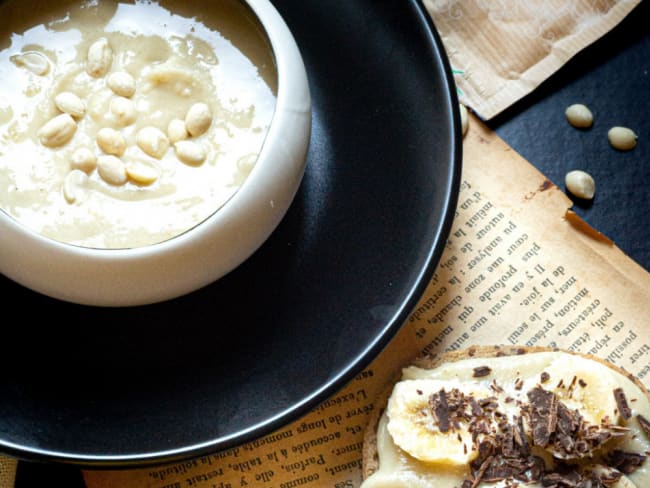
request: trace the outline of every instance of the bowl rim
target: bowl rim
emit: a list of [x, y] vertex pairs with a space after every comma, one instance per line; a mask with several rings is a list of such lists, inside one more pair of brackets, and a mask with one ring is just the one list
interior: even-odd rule
[[[237, 267], [258, 249], [282, 220], [297, 192], [304, 173], [311, 130], [311, 97], [307, 75], [300, 51], [292, 34], [281, 16], [269, 0], [239, 0], [256, 17], [266, 36], [276, 67], [277, 91], [274, 111], [255, 166], [242, 185], [224, 204], [204, 220], [183, 232], [164, 241], [140, 247], [114, 249], [85, 247], [49, 238], [25, 226], [0, 208], [0, 232], [3, 236], [3, 243], [0, 247], [0, 272], [17, 283], [50, 297], [82, 305], [103, 306], [133, 306], [151, 304], [179, 297], [203, 287], [222, 277]], [[243, 217], [256, 223], [242, 228], [241, 221]], [[222, 252], [227, 245], [230, 253]]]

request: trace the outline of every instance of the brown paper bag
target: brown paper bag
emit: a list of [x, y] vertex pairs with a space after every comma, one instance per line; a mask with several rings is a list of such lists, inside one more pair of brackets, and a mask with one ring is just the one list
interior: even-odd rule
[[424, 0], [424, 4], [441, 36], [455, 74], [461, 102], [485, 120], [492, 118], [531, 92], [560, 68], [577, 53], [607, 33], [639, 4], [639, 0]]

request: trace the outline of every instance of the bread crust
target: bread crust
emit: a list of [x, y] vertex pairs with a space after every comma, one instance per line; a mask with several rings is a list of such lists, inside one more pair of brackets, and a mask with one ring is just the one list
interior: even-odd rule
[[[561, 352], [578, 356], [600, 363], [625, 376], [631, 381], [650, 399], [650, 394], [647, 388], [633, 375], [627, 371], [597, 356], [556, 348], [536, 346], [515, 346], [482, 345], [469, 347], [465, 349], [418, 357], [413, 361], [412, 365], [424, 369], [433, 369], [443, 364], [471, 358], [492, 358], [504, 356], [512, 356], [528, 354], [539, 352]], [[395, 383], [401, 378], [401, 371], [398, 376], [392, 379], [386, 386], [378, 397], [364, 433], [362, 453], [362, 475], [364, 480], [379, 469], [377, 446], [377, 427], [385, 409]]]

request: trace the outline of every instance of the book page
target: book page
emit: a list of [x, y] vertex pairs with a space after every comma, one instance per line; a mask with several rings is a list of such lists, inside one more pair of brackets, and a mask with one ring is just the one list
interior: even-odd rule
[[88, 488], [187, 488], [238, 488], [247, 486], [258, 488], [354, 488], [360, 486], [363, 432], [378, 393], [394, 381], [404, 366], [419, 354], [459, 349], [478, 344], [553, 346], [600, 356], [634, 373], [645, 383], [650, 371], [650, 329], [643, 324], [650, 309], [650, 274], [621, 252], [609, 239], [570, 214], [571, 199], [475, 118], [471, 118], [469, 131], [465, 139], [461, 190], [455, 219], [439, 265], [426, 290], [399, 334], [371, 364], [338, 393], [306, 416], [265, 437], [230, 450], [167, 466], [120, 471], [86, 471], [84, 475]]

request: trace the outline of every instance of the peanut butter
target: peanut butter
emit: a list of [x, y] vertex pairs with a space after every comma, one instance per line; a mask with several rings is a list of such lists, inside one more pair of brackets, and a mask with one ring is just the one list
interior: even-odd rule
[[12, 0], [0, 3], [1, 30], [0, 75], [4, 81], [0, 97], [0, 208], [22, 224], [52, 239], [91, 248], [132, 248], [160, 242], [191, 229], [222, 207], [244, 183], [262, 146], [273, 115], [276, 84], [273, 55], [255, 19], [246, 7], [234, 0], [217, 2], [151, 1], [20, 2]]

